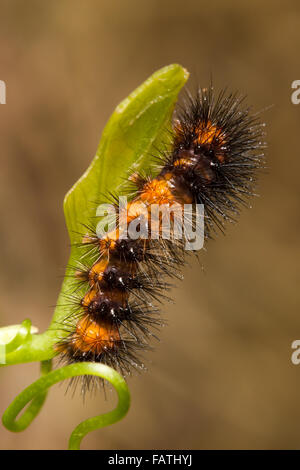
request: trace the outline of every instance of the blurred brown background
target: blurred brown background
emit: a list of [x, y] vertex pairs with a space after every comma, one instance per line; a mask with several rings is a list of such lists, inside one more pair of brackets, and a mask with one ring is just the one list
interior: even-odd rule
[[[161, 333], [161, 341], [149, 356], [149, 372], [128, 380], [133, 398], [129, 415], [122, 422], [91, 434], [82, 442], [85, 449], [176, 448], [196, 449], [233, 448], [300, 448], [300, 367], [291, 363], [291, 342], [300, 338], [299, 291], [299, 173], [300, 169], [299, 140], [300, 107], [291, 103], [291, 81], [300, 79], [299, 60], [300, 26], [298, 1], [275, 2], [197, 1], [81, 0], [0, 0], [0, 78], [7, 84], [7, 104], [0, 106], [1, 171], [0, 178], [1, 229], [0, 234], [0, 317], [1, 325], [18, 323], [28, 316], [42, 332], [49, 324], [69, 252], [69, 244], [62, 211], [63, 196], [87, 167], [96, 150], [102, 129], [114, 107], [155, 70], [173, 62], [181, 63], [191, 72], [190, 87], [207, 84], [212, 74], [216, 90], [227, 85], [248, 95], [248, 101], [258, 110], [275, 105], [262, 113], [267, 126], [269, 172], [260, 179], [260, 197], [253, 201], [253, 210], [244, 211], [238, 224], [228, 227], [227, 235], [208, 245], [199, 265], [195, 259], [185, 270], [185, 279], [173, 292], [176, 304], [163, 307], [169, 324]], [[71, 431], [80, 420], [112, 408], [116, 398], [112, 392], [106, 403], [100, 395], [83, 405], [80, 397], [64, 396], [65, 386], [54, 386], [38, 419], [25, 432], [14, 435], [0, 426], [0, 446], [4, 449], [65, 449]], [[38, 376], [38, 364], [28, 364], [1, 369], [1, 414], [15, 396]]]

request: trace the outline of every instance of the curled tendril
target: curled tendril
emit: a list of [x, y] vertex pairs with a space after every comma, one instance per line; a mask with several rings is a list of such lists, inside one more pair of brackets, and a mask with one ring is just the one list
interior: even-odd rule
[[[26, 389], [19, 395], [16, 398], [12, 403], [7, 409], [3, 415], [2, 420], [5, 427], [11, 431], [16, 432], [22, 431], [28, 427], [37, 415], [41, 409], [45, 401], [47, 394], [47, 390], [40, 393], [35, 393], [31, 400], [30, 404], [18, 421], [14, 419], [23, 407], [22, 405], [20, 409], [18, 407], [21, 402], [23, 395], [30, 387], [34, 386], [36, 382]], [[51, 371], [51, 360], [41, 362], [41, 371], [42, 377]], [[14, 415], [15, 411], [17, 413]]]
[[[114, 423], [123, 418], [126, 414], [130, 405], [130, 397], [129, 390], [125, 381], [122, 376], [113, 369], [103, 364], [91, 363], [82, 362], [66, 366], [50, 372], [51, 368], [51, 361], [43, 361], [41, 367], [42, 377], [29, 386], [18, 395], [5, 411], [2, 418], [2, 422], [7, 429], [16, 432], [26, 429], [41, 409], [46, 397], [49, 388], [53, 385], [63, 380], [73, 377], [84, 375], [91, 375], [100, 377], [110, 382], [116, 390], [118, 395], [118, 403], [116, 408], [110, 412], [94, 417], [88, 419], [82, 422], [75, 428], [70, 437], [69, 446], [69, 450], [79, 450], [81, 442], [84, 436], [90, 432]], [[20, 418], [16, 419], [18, 415], [27, 404], [29, 405]]]
[[[121, 375], [113, 369], [102, 364], [82, 362], [63, 367], [51, 372], [52, 358], [56, 355], [53, 346], [57, 340], [51, 329], [42, 334], [32, 334], [38, 330], [31, 326], [31, 320], [24, 320], [21, 325], [16, 325], [0, 328], [0, 343], [3, 348], [4, 355], [1, 359], [1, 366], [34, 361], [41, 361], [41, 377], [18, 395], [5, 411], [2, 418], [3, 425], [10, 431], [19, 432], [27, 428], [40, 411], [45, 401], [49, 388], [56, 383], [69, 378], [84, 375], [92, 375], [100, 377], [110, 382], [117, 391], [119, 401], [117, 406], [113, 411], [85, 420], [76, 427], [71, 435], [69, 442], [69, 449], [75, 450], [79, 449], [82, 438], [87, 434], [92, 431], [117, 422], [125, 416], [129, 408], [130, 402], [129, 390], [125, 381]], [[28, 406], [19, 419], [17, 417], [28, 403]]]

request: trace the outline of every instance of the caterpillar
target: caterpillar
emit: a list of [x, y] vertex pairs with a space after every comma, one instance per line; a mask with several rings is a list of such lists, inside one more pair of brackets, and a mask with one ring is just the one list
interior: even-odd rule
[[[63, 328], [69, 331], [57, 344], [56, 348], [63, 360], [69, 363], [80, 361], [91, 361], [103, 363], [117, 369], [125, 376], [134, 369], [143, 368], [142, 350], [151, 349], [150, 338], [156, 336], [162, 324], [158, 304], [165, 298], [170, 287], [169, 278], [178, 277], [186, 258], [186, 236], [178, 237], [174, 235], [174, 227], [183, 223], [181, 218], [173, 212], [169, 220], [172, 233], [169, 238], [165, 236], [162, 213], [158, 214], [154, 231], [150, 222], [154, 222], [153, 206], [175, 206], [183, 210], [187, 205], [190, 209], [187, 218], [191, 227], [195, 227], [193, 207], [202, 206], [202, 234], [205, 241], [213, 238], [215, 233], [224, 230], [226, 221], [235, 221], [242, 207], [253, 194], [258, 173], [264, 164], [264, 125], [249, 107], [244, 106], [242, 97], [235, 93], [229, 93], [224, 90], [215, 96], [213, 86], [198, 90], [195, 96], [188, 95], [184, 104], [175, 112], [171, 136], [171, 143], [166, 150], [157, 154], [156, 175], [136, 172], [129, 175], [127, 193], [129, 201], [121, 207], [116, 196], [112, 196], [111, 203], [118, 214], [117, 223], [113, 229], [100, 234], [94, 225], [87, 226], [80, 245], [85, 252], [92, 256], [93, 262], [86, 265], [83, 257], [72, 267], [76, 290], [70, 296], [74, 308], [63, 322]], [[134, 237], [124, 236], [132, 224], [140, 229], [145, 221], [144, 228]], [[85, 376], [84, 389], [88, 389], [93, 382], [93, 378]], [[84, 296], [77, 296], [83, 285], [85, 290]]]

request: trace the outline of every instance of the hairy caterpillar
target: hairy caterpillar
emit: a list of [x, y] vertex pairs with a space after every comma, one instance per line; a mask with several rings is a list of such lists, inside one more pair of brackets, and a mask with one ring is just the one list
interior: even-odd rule
[[[61, 326], [69, 333], [55, 346], [62, 358], [70, 363], [81, 361], [93, 361], [107, 364], [118, 369], [124, 376], [134, 368], [144, 367], [139, 352], [149, 347], [149, 341], [161, 324], [157, 303], [164, 298], [169, 285], [165, 279], [169, 277], [176, 277], [185, 261], [186, 235], [180, 238], [174, 235], [174, 227], [182, 222], [181, 214], [173, 212], [170, 219], [172, 233], [169, 238], [165, 237], [162, 216], [159, 212], [154, 231], [150, 223], [154, 221], [153, 206], [192, 207], [200, 203], [204, 207], [203, 222], [205, 240], [211, 238], [216, 230], [223, 231], [225, 222], [234, 220], [248, 197], [252, 196], [258, 170], [263, 166], [263, 123], [243, 105], [240, 96], [222, 91], [215, 97], [212, 86], [200, 90], [195, 97], [188, 97], [187, 102], [178, 112], [173, 124], [172, 143], [168, 150], [157, 156], [159, 167], [157, 176], [135, 173], [130, 176], [129, 202], [121, 209], [116, 198], [112, 201], [119, 214], [116, 226], [101, 237], [93, 224], [87, 228], [88, 232], [82, 234], [82, 253], [88, 253], [93, 262], [85, 264], [84, 255], [73, 268], [74, 272], [75, 288], [70, 297], [73, 307]], [[128, 237], [128, 230], [132, 224], [145, 230], [137, 237]], [[195, 224], [194, 216], [190, 210], [187, 218], [192, 228]], [[84, 388], [88, 388], [94, 379], [85, 377]], [[76, 293], [81, 291], [83, 285], [86, 293], [81, 297]]]

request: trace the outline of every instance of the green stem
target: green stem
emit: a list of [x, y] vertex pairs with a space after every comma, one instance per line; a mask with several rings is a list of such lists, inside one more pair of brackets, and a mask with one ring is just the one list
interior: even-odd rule
[[[100, 377], [110, 382], [116, 390], [118, 395], [118, 405], [113, 411], [85, 420], [76, 427], [72, 433], [69, 442], [69, 449], [76, 450], [80, 448], [81, 441], [85, 435], [92, 431], [117, 422], [125, 416], [130, 406], [130, 394], [125, 380], [114, 370], [106, 365], [94, 363], [87, 363], [83, 362], [66, 366], [51, 372], [47, 373], [20, 393], [9, 406], [5, 412], [2, 419], [4, 425], [7, 429], [17, 432], [23, 430], [28, 426], [39, 411], [46, 397], [48, 389], [53, 385], [63, 380], [73, 377], [84, 375], [91, 375]], [[28, 403], [30, 403], [29, 407], [17, 421], [17, 416]]]

